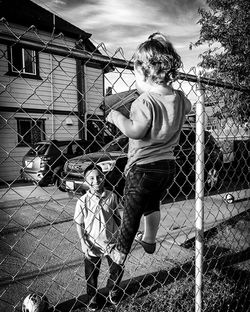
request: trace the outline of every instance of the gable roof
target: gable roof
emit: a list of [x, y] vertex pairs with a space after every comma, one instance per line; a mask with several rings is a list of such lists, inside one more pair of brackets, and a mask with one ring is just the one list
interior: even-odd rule
[[59, 17], [53, 13], [38, 5], [30, 0], [0, 0], [0, 18], [4, 17], [8, 22], [20, 24], [29, 27], [33, 25], [39, 29], [52, 33], [54, 26], [55, 26], [54, 32], [58, 34], [61, 32], [66, 35], [77, 40], [84, 39], [89, 39], [91, 36], [91, 34], [86, 32], [63, 19]]

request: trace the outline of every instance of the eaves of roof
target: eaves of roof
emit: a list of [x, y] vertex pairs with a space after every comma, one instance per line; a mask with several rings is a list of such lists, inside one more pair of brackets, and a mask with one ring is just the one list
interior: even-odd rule
[[38, 5], [30, 0], [0, 0], [0, 18], [4, 17], [7, 21], [29, 27], [33, 25], [38, 29], [46, 31], [52, 33], [53, 30], [57, 34], [61, 33], [77, 40], [81, 39], [85, 40], [90, 38], [91, 34], [86, 32], [63, 19], [59, 17], [53, 13]]

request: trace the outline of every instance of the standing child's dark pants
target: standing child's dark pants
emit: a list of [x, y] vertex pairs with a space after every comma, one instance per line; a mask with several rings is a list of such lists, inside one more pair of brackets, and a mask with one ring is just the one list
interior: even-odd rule
[[160, 201], [171, 185], [174, 181], [176, 164], [174, 160], [164, 160], [142, 165], [135, 165], [129, 170], [126, 179], [123, 198], [124, 212], [117, 243], [117, 249], [123, 253], [128, 255], [135, 236], [139, 228], [140, 222], [142, 215], [146, 216], [155, 211], [159, 211], [160, 207]]
[[[90, 259], [86, 258], [85, 259], [84, 261], [85, 265], [85, 275], [87, 283], [87, 293], [90, 298], [94, 297], [97, 293], [98, 283], [98, 278], [100, 270], [102, 259], [101, 257], [91, 257]], [[124, 271], [124, 267], [113, 262], [111, 258], [107, 255], [107, 259], [109, 267], [109, 272], [110, 274], [107, 283], [107, 288], [110, 290], [116, 290], [122, 278]]]

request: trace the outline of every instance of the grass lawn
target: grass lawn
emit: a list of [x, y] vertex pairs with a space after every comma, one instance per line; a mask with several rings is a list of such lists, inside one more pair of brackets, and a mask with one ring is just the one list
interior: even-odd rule
[[[249, 209], [247, 212], [219, 225], [205, 234], [203, 280], [203, 303], [202, 312], [250, 312], [250, 213]], [[155, 288], [151, 286], [133, 296], [127, 298], [116, 308], [110, 306], [102, 309], [102, 311], [136, 312], [140, 311], [145, 312], [191, 312], [195, 311], [195, 289], [194, 266], [185, 276], [178, 278], [173, 282], [165, 285], [163, 284]], [[186, 248], [194, 248], [194, 241], [190, 241]]]

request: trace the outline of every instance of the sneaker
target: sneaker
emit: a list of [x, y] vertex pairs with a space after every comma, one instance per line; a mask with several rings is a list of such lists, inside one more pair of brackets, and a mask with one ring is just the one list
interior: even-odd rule
[[118, 305], [120, 302], [121, 298], [120, 291], [118, 290], [112, 290], [110, 291], [109, 292], [109, 301], [114, 305]]
[[97, 305], [96, 297], [93, 297], [89, 302], [87, 309], [89, 311], [97, 311], [98, 309], [98, 303]]
[[142, 240], [143, 234], [143, 232], [139, 232], [141, 231], [137, 232], [135, 239], [135, 241], [141, 245], [146, 253], [151, 254], [153, 254], [155, 252], [156, 248], [156, 243], [149, 243], [145, 242]]

